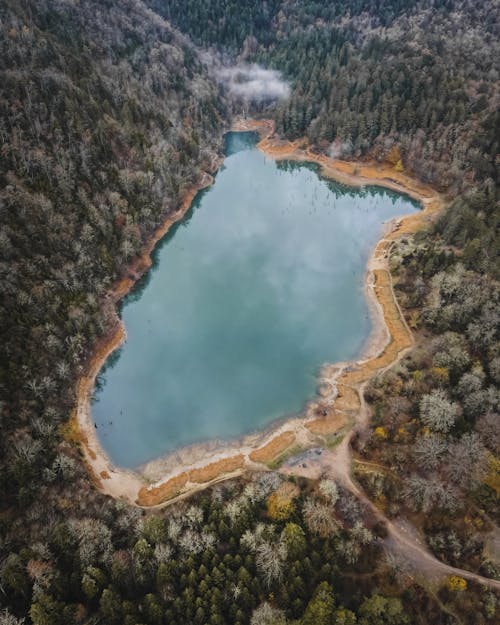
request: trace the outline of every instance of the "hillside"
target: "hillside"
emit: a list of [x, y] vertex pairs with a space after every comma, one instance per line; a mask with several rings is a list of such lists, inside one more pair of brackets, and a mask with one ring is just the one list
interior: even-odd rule
[[[276, 111], [278, 132], [290, 140], [303, 136], [332, 156], [350, 159], [371, 157], [382, 160], [389, 158], [422, 180], [454, 194], [465, 193], [457, 204], [444, 235], [447, 243], [464, 245], [467, 264], [500, 275], [497, 207], [490, 191], [498, 182], [498, 159], [500, 130], [499, 103], [500, 17], [498, 3], [461, 0], [342, 1], [328, 4], [312, 1], [258, 3], [214, 0], [204, 3], [187, 3], [174, 0], [148, 0], [149, 5], [214, 54], [221, 51], [234, 62], [256, 62], [281, 70], [292, 86], [291, 96]], [[478, 191], [475, 202], [470, 201], [467, 193], [472, 187]]]
[[5, 360], [1, 380], [5, 392], [27, 424], [41, 406], [54, 420], [62, 417], [60, 401], [66, 397], [65, 410], [73, 400], [66, 380], [73, 378], [93, 341], [106, 330], [107, 320], [101, 316], [99, 301], [163, 216], [177, 208], [178, 201], [210, 164], [220, 144], [222, 104], [190, 44], [165, 22], [138, 3], [88, 2], [79, 4], [49, 1], [32, 3], [4, 2], [1, 11], [1, 84], [0, 109], [2, 144], [1, 162], [2, 280], [3, 303], [1, 325]]
[[[0, 625], [428, 625], [494, 625], [500, 614], [499, 510], [500, 430], [500, 252], [498, 199], [500, 6], [492, 0], [346, 0], [332, 3], [304, 0], [3, 0], [0, 11], [0, 379]], [[448, 207], [427, 230], [401, 237], [387, 247], [390, 281], [415, 344], [397, 363], [361, 387], [368, 423], [327, 454], [352, 453], [352, 475], [341, 484], [332, 468], [317, 479], [286, 475], [277, 464], [215, 485], [165, 508], [147, 511], [103, 495], [84, 466], [80, 435], [68, 420], [75, 405], [75, 389], [95, 347], [116, 324], [109, 290], [118, 280], [129, 277], [130, 267], [158, 226], [174, 213], [221, 154], [223, 134], [242, 105], [220, 85], [220, 69], [246, 68], [253, 63], [278, 71], [291, 93], [270, 106], [259, 101], [244, 108], [251, 115], [274, 118], [277, 143], [298, 139], [315, 155], [378, 163], [432, 186]], [[402, 527], [407, 539], [440, 566], [419, 567], [392, 544], [391, 527]]]
[[371, 149], [375, 154], [387, 152], [396, 143], [405, 160], [422, 178], [443, 185], [457, 182], [465, 171], [479, 179], [495, 176], [495, 146], [487, 129], [492, 128], [499, 101], [498, 83], [499, 61], [498, 25], [499, 11], [497, 3], [468, 0], [343, 1], [326, 5], [314, 1], [257, 3], [213, 0], [206, 3], [191, 2], [186, 12], [184, 2], [149, 0], [151, 7], [169, 18], [200, 45], [224, 52], [234, 59], [260, 62], [280, 69], [292, 84], [292, 94], [278, 113], [278, 131], [293, 139], [305, 135], [315, 143], [337, 141], [335, 149], [345, 156], [359, 156]]

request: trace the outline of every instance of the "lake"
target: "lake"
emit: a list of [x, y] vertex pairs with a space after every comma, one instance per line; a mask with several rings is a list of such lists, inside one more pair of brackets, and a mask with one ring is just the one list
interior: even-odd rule
[[171, 229], [155, 250], [153, 268], [123, 301], [120, 310], [127, 332], [127, 342], [109, 359], [98, 380], [91, 409], [101, 444], [115, 464], [132, 468], [180, 447], [213, 439], [231, 439], [267, 426], [274, 420], [300, 412], [306, 402], [314, 397], [320, 365], [357, 357], [369, 336], [372, 324], [363, 287], [367, 260], [383, 229], [383, 221], [418, 210], [418, 204], [407, 197], [378, 187], [354, 189], [320, 178], [315, 166], [288, 162], [277, 163], [257, 150], [255, 133], [227, 133], [226, 158], [211, 188], [199, 193], [186, 217]]

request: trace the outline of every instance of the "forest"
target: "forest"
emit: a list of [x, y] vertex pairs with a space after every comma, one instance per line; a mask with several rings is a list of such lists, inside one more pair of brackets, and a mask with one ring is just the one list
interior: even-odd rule
[[302, 138], [317, 152], [352, 161], [388, 162], [441, 192], [448, 207], [426, 231], [399, 239], [389, 253], [397, 299], [415, 338], [415, 347], [396, 365], [371, 380], [364, 393], [372, 415], [368, 431], [353, 439], [353, 479], [386, 519], [406, 519], [440, 562], [500, 581], [498, 548], [500, 477], [500, 357], [499, 122], [500, 6], [492, 0], [342, 0], [331, 4], [310, 0], [181, 0], [4, 0], [0, 7], [0, 335], [0, 625], [168, 625], [173, 624], [324, 625], [483, 625], [498, 623], [500, 592], [455, 574], [433, 585], [384, 547], [388, 532], [369, 506], [327, 476], [317, 481], [283, 476], [276, 468], [226, 481], [158, 511], [146, 511], [102, 495], [88, 475], [78, 441], [68, 423], [75, 404], [75, 388], [97, 343], [115, 324], [107, 296], [113, 282], [128, 275], [129, 266], [158, 225], [178, 208], [183, 197], [222, 154], [223, 134], [241, 108], [217, 80], [206, 58], [223, 65], [255, 64], [279, 71], [291, 88], [290, 97], [268, 107], [250, 106], [249, 115], [273, 118], [282, 139]]

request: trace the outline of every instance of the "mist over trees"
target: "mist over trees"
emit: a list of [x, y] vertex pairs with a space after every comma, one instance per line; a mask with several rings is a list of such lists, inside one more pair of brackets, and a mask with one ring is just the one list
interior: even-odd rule
[[224, 50], [235, 57], [258, 61], [281, 70], [292, 85], [291, 97], [284, 103], [277, 114], [278, 130], [290, 139], [306, 136], [315, 144], [336, 142], [335, 149], [339, 156], [356, 157], [369, 152], [383, 159], [396, 144], [403, 157], [403, 163], [424, 179], [440, 186], [456, 185], [462, 187], [475, 179], [495, 178], [498, 141], [493, 130], [498, 127], [498, 81], [499, 75], [498, 6], [473, 0], [453, 0], [382, 2], [369, 1], [324, 3], [305, 1], [252, 3], [248, 2], [212, 0], [206, 3], [148, 0], [149, 5], [172, 21], [201, 45]]
[[305, 137], [328, 154], [340, 158], [372, 158], [399, 162], [399, 167], [440, 188], [460, 194], [441, 224], [446, 243], [464, 247], [463, 263], [500, 276], [497, 184], [500, 125], [499, 105], [500, 49], [498, 30], [500, 15], [497, 3], [474, 0], [403, 0], [399, 1], [349, 0], [332, 3], [275, 0], [262, 3], [214, 0], [207, 2], [168, 0], [148, 0], [148, 4], [175, 24], [198, 44], [212, 51], [222, 51], [226, 58], [260, 62], [265, 67], [279, 69], [291, 86], [291, 95], [273, 112], [279, 133], [290, 139]]

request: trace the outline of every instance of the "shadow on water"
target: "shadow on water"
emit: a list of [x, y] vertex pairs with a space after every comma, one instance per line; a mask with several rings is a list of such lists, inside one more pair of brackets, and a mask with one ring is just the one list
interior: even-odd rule
[[[185, 214], [182, 219], [171, 226], [168, 231], [158, 242], [151, 254], [152, 264], [151, 268], [135, 283], [130, 291], [118, 304], [118, 311], [120, 315], [124, 307], [129, 303], [139, 300], [142, 294], [150, 282], [153, 275], [157, 270], [159, 265], [159, 257], [163, 247], [169, 243], [180, 229], [188, 226], [194, 214], [199, 207], [205, 195], [210, 192], [212, 187], [206, 187], [198, 192], [192, 202], [190, 207]], [[224, 135], [224, 151], [225, 159], [241, 151], [254, 149], [259, 137], [258, 133], [254, 131], [242, 132], [236, 132], [230, 131]], [[214, 178], [226, 168], [222, 164], [214, 175]]]
[[145, 272], [133, 286], [127, 295], [118, 303], [118, 311], [120, 316], [123, 309], [127, 304], [134, 302], [140, 299], [144, 291], [149, 284], [154, 274], [158, 269], [159, 265], [159, 257], [162, 249], [175, 235], [178, 230], [188, 226], [195, 212], [200, 205], [204, 195], [210, 191], [210, 187], [198, 191], [190, 207], [183, 216], [182, 219], [172, 225], [167, 232], [156, 244], [151, 254], [151, 258], [152, 264], [149, 270]]
[[[165, 235], [158, 241], [151, 254], [151, 266], [135, 283], [130, 290], [117, 304], [117, 311], [120, 318], [122, 318], [122, 311], [129, 304], [139, 300], [148, 286], [152, 278], [154, 273], [158, 270], [160, 253], [163, 248], [175, 235], [180, 228], [187, 227], [195, 212], [199, 206], [205, 194], [210, 191], [210, 187], [199, 191], [193, 200], [190, 207], [181, 220], [173, 224]], [[125, 343], [109, 355], [96, 378], [93, 394], [93, 400], [103, 390], [106, 385], [105, 374], [116, 365], [122, 354]]]
[[92, 402], [94, 402], [98, 394], [105, 388], [106, 384], [106, 379], [105, 375], [107, 371], [113, 368], [120, 358], [123, 352], [125, 345], [123, 344], [109, 355], [104, 363], [95, 379], [94, 388], [92, 392]]
[[253, 149], [259, 140], [259, 136], [257, 132], [253, 131], [238, 132], [230, 131], [224, 135], [224, 153], [226, 158], [239, 152]]
[[383, 186], [375, 184], [355, 186], [344, 184], [322, 175], [321, 170], [321, 166], [317, 163], [296, 161], [292, 160], [280, 160], [276, 162], [277, 169], [281, 172], [292, 173], [301, 169], [308, 169], [315, 172], [320, 180], [324, 182], [337, 199], [344, 197], [356, 198], [377, 197], [390, 200], [393, 205], [402, 198], [416, 208], [420, 208], [420, 203], [402, 191], [393, 191]]
[[[169, 243], [180, 229], [188, 226], [195, 212], [200, 206], [205, 195], [210, 192], [212, 187], [206, 187], [197, 193], [182, 219], [172, 225], [164, 236], [158, 241], [151, 254], [152, 265], [132, 287], [130, 291], [120, 300], [117, 306], [118, 314], [121, 318], [123, 308], [128, 304], [139, 300], [150, 282], [154, 274], [158, 270], [160, 255], [163, 247]], [[224, 136], [224, 154], [227, 158], [241, 151], [254, 149], [259, 137], [258, 133], [254, 131], [242, 132], [229, 131]], [[123, 352], [124, 344], [109, 355], [96, 378], [93, 397], [103, 390], [106, 385], [105, 373], [113, 368], [120, 358]], [[214, 174], [214, 178], [225, 169], [223, 163]]]

